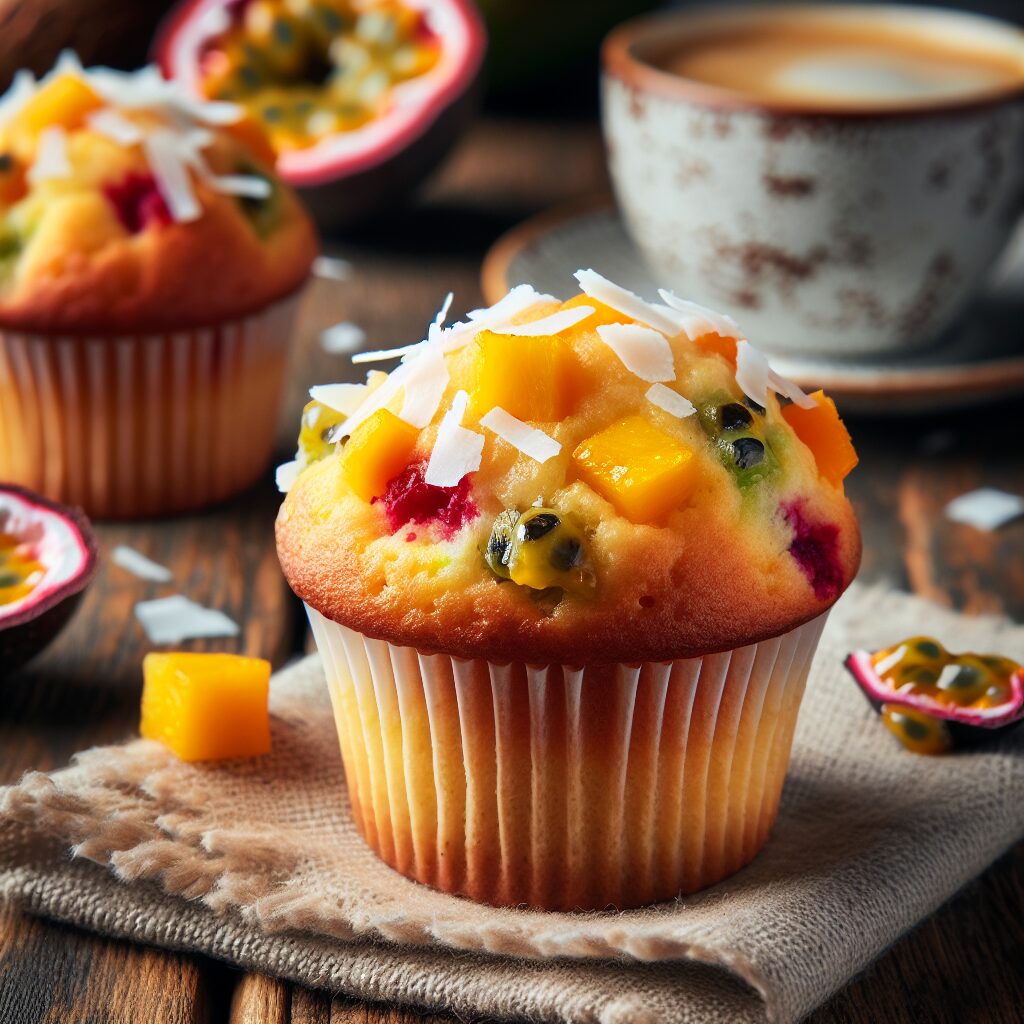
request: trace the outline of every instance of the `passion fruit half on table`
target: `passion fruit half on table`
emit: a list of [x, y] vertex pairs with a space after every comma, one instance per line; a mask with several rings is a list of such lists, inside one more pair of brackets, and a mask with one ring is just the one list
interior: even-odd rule
[[936, 754], [971, 746], [1024, 721], [1024, 667], [1001, 655], [953, 654], [931, 636], [914, 637], [873, 653], [861, 650], [852, 652], [844, 663], [885, 725], [906, 748], [917, 753]]
[[275, 151], [277, 172], [300, 192], [322, 227], [336, 227], [361, 219], [398, 200], [436, 166], [475, 111], [486, 37], [478, 12], [470, 0], [186, 0], [171, 13], [157, 37], [153, 54], [166, 76], [176, 79], [197, 97], [239, 103], [266, 132]]
[[40, 652], [58, 633], [72, 615], [95, 572], [97, 557], [96, 541], [89, 522], [79, 510], [53, 503], [26, 489], [0, 483], [0, 679], [12, 672]]

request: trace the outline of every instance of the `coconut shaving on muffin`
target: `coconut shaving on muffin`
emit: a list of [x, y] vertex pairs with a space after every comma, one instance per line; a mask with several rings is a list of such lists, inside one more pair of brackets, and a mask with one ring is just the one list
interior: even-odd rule
[[295, 290], [305, 276], [317, 248], [308, 217], [272, 172], [274, 155], [261, 129], [245, 117], [240, 105], [197, 101], [151, 67], [132, 73], [84, 68], [68, 53], [40, 83], [23, 70], [0, 103], [0, 325], [23, 330], [126, 331], [173, 329], [244, 315]]
[[366, 383], [315, 387], [304, 413], [296, 460], [279, 469], [279, 483], [289, 492], [278, 518], [278, 548], [287, 577], [296, 593], [330, 619], [389, 642], [461, 656], [563, 663], [672, 660], [724, 650], [779, 635], [825, 611], [851, 581], [860, 559], [860, 536], [842, 481], [858, 460], [833, 404], [821, 391], [811, 396], [776, 373], [731, 320], [663, 291], [661, 304], [648, 302], [587, 269], [576, 274], [583, 293], [564, 303], [520, 285], [497, 304], [445, 328], [450, 297], [420, 344], [355, 357], [356, 362], [401, 358], [390, 375], [371, 370]]

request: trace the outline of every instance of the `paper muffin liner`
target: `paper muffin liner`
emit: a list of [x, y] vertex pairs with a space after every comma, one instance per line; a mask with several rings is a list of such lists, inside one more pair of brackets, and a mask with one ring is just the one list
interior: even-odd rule
[[306, 607], [329, 684], [353, 816], [366, 841], [392, 868], [422, 883], [496, 905], [527, 905], [559, 910], [638, 906], [702, 889], [735, 872], [755, 856], [767, 839], [775, 819], [803, 690], [827, 613], [779, 637], [727, 652], [673, 662], [584, 666], [504, 664], [426, 654], [363, 636]]
[[251, 316], [193, 330], [124, 336], [73, 336], [24, 333], [0, 328], [0, 480], [21, 484], [59, 502], [82, 506], [92, 516], [103, 518], [135, 518], [186, 511], [222, 500], [246, 488], [264, 471], [271, 458], [290, 337], [300, 296], [299, 291]]

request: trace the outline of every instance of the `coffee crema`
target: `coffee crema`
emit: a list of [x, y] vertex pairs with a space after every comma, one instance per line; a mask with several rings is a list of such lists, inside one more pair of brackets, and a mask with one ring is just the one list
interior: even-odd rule
[[822, 109], [843, 109], [915, 106], [1000, 94], [1024, 85], [1024, 44], [1020, 53], [914, 30], [808, 16], [772, 21], [755, 17], [748, 22], [722, 27], [679, 43], [657, 64], [680, 77], [733, 92], [751, 100]]

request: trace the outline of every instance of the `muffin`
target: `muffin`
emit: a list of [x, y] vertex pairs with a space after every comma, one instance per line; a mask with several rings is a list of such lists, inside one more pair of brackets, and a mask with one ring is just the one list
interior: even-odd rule
[[398, 351], [403, 361], [388, 375], [373, 371], [366, 384], [313, 388], [295, 461], [278, 472], [288, 492], [277, 521], [277, 547], [286, 578], [305, 604], [327, 673], [355, 820], [367, 841], [387, 863], [412, 879], [493, 904], [565, 909], [637, 906], [709, 886], [745, 865], [765, 843], [775, 818], [802, 691], [827, 612], [855, 575], [860, 555], [859, 529], [842, 484], [857, 458], [833, 403], [778, 376], [730, 320], [663, 292], [664, 303], [649, 303], [590, 271], [580, 271], [582, 294], [563, 303], [521, 285], [498, 303], [448, 328], [432, 325], [426, 342]]
[[[311, 224], [292, 192], [275, 177], [267, 142], [236, 106], [191, 100], [151, 68], [131, 74], [83, 68], [66, 56], [43, 82], [22, 73], [0, 104], [0, 477], [41, 491], [51, 499], [80, 505], [98, 517], [132, 517], [181, 511], [222, 499], [250, 484], [263, 471], [272, 450], [275, 417], [296, 301], [318, 247]], [[240, 430], [239, 409], [259, 410]]]

